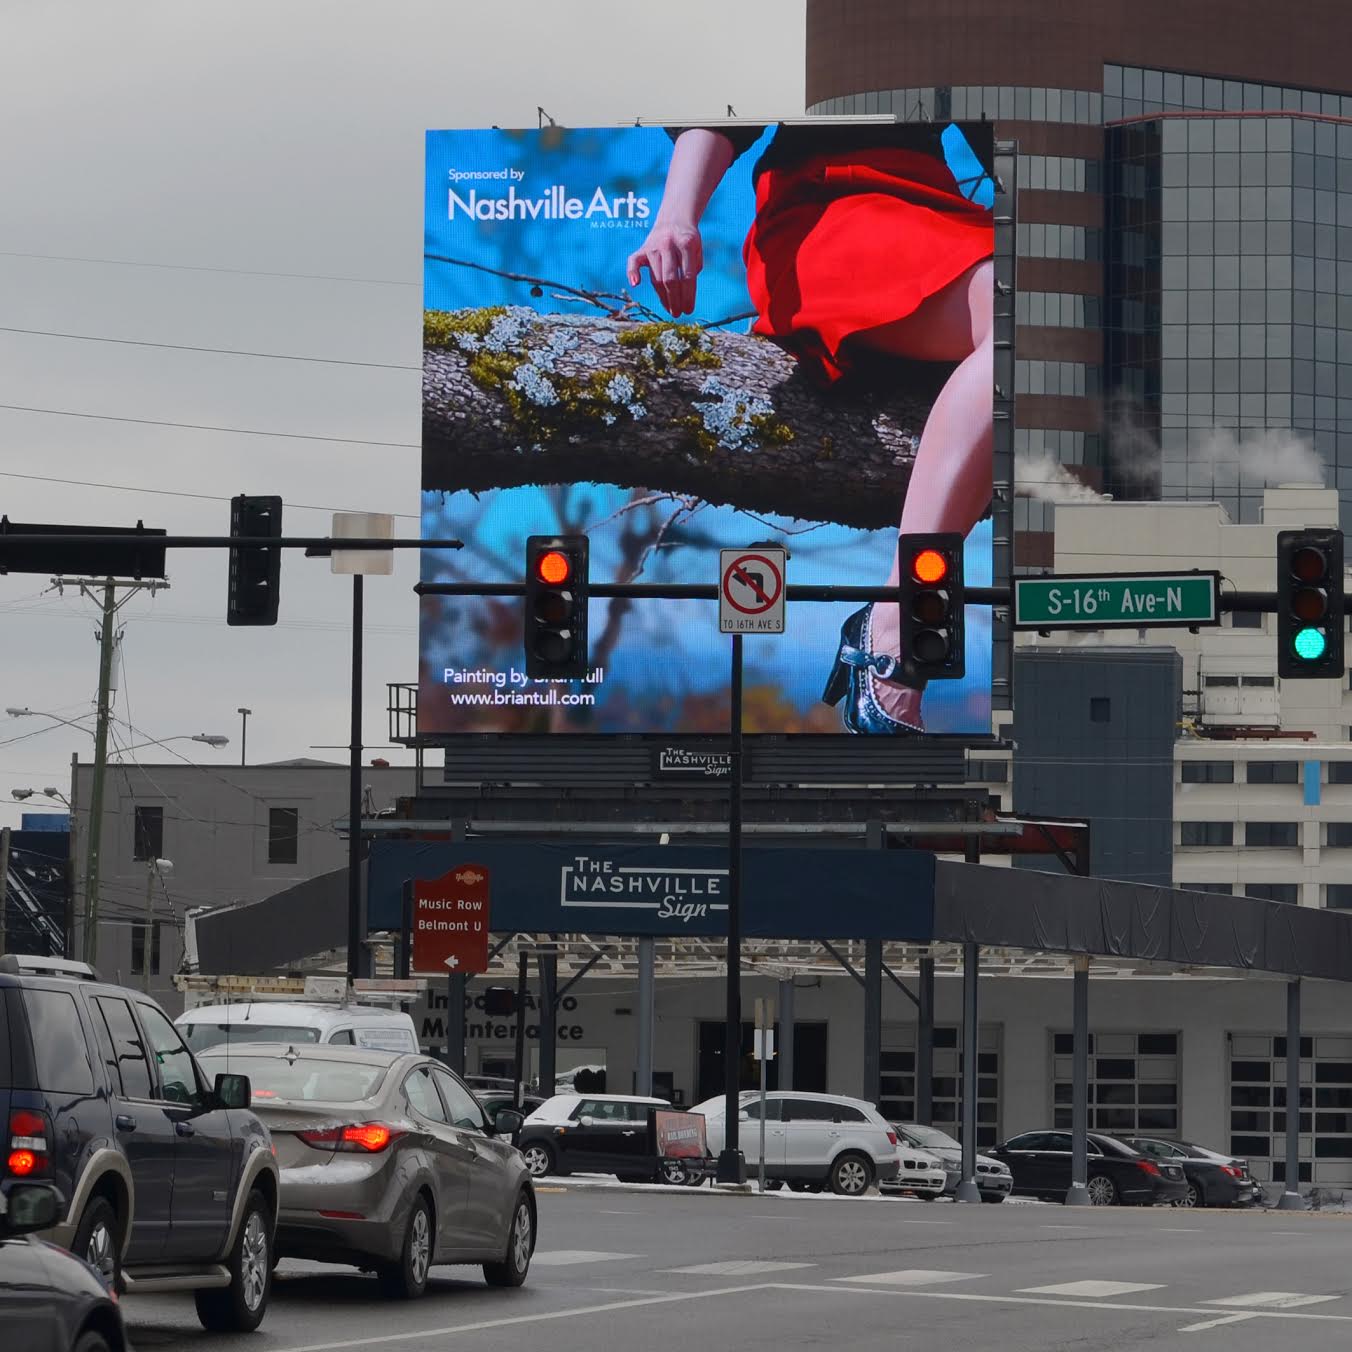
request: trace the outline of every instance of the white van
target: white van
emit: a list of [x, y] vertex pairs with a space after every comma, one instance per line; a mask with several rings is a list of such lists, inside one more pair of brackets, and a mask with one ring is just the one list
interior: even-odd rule
[[303, 1001], [264, 1000], [202, 1005], [184, 1012], [175, 1021], [189, 1047], [196, 1053], [225, 1044], [253, 1042], [322, 1043], [417, 1054], [419, 1046], [413, 1020], [406, 1012], [355, 1003], [314, 1003]]

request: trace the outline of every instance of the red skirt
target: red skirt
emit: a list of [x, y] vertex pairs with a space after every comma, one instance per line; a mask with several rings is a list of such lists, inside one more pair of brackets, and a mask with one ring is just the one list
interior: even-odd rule
[[764, 170], [757, 183], [756, 217], [743, 247], [748, 287], [759, 316], [752, 329], [793, 353], [813, 379], [827, 385], [841, 378], [850, 363], [845, 341], [856, 334], [898, 321], [994, 252], [993, 216], [987, 209], [963, 197], [948, 166], [933, 156], [906, 149], [878, 148], [842, 154], [819, 154], [789, 168]]

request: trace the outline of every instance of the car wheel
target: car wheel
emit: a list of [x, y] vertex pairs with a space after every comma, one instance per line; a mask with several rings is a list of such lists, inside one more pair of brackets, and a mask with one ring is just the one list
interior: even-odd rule
[[406, 1225], [400, 1259], [396, 1263], [384, 1265], [378, 1269], [378, 1276], [383, 1293], [389, 1298], [407, 1300], [416, 1299], [424, 1294], [434, 1255], [434, 1226], [431, 1206], [426, 1196], [420, 1193], [415, 1199]]
[[119, 1273], [119, 1239], [120, 1229], [113, 1206], [104, 1197], [96, 1197], [89, 1204], [82, 1215], [72, 1240], [71, 1251], [97, 1270], [111, 1287], [115, 1287]]
[[525, 1165], [533, 1178], [539, 1178], [557, 1170], [557, 1159], [553, 1150], [547, 1143], [536, 1141], [526, 1146], [522, 1152]]
[[110, 1345], [102, 1334], [94, 1330], [89, 1330], [82, 1335], [74, 1345], [73, 1352], [111, 1352]]
[[854, 1153], [845, 1153], [832, 1166], [829, 1180], [832, 1191], [838, 1195], [855, 1197], [862, 1196], [872, 1183], [874, 1170], [871, 1162], [865, 1156]]
[[273, 1270], [273, 1232], [271, 1212], [262, 1194], [255, 1190], [249, 1195], [234, 1243], [226, 1263], [231, 1278], [228, 1287], [196, 1291], [195, 1296], [197, 1314], [204, 1328], [213, 1332], [251, 1332], [261, 1324], [268, 1304]]
[[1114, 1205], [1118, 1199], [1117, 1189], [1112, 1179], [1105, 1175], [1097, 1175], [1090, 1178], [1087, 1185], [1087, 1191], [1091, 1204], [1097, 1206]]
[[1177, 1207], [1192, 1209], [1206, 1206], [1204, 1194], [1197, 1184], [1193, 1181], [1189, 1180], [1187, 1184], [1187, 1190], [1186, 1195], [1175, 1203]]
[[535, 1228], [531, 1205], [523, 1192], [518, 1196], [503, 1261], [484, 1265], [483, 1269], [486, 1282], [494, 1287], [520, 1287], [526, 1279], [535, 1243]]

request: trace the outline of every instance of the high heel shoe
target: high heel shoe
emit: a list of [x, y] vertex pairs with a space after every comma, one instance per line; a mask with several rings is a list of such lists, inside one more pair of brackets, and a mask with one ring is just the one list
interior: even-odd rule
[[846, 728], [850, 733], [878, 735], [915, 735], [924, 733], [925, 727], [894, 718], [883, 709], [877, 698], [874, 681], [891, 679], [900, 667], [897, 656], [870, 652], [872, 608], [870, 603], [849, 617], [841, 626], [841, 644], [832, 670], [822, 696], [822, 702], [832, 706], [844, 700], [843, 717]]

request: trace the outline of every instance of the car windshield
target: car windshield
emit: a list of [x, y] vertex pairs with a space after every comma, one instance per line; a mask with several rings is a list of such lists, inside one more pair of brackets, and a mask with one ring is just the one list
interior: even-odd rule
[[250, 1078], [254, 1101], [264, 1103], [270, 1101], [347, 1103], [369, 1099], [377, 1092], [388, 1066], [317, 1057], [291, 1056], [261, 1057], [217, 1054], [203, 1058], [203, 1063], [209, 1074], [227, 1065], [231, 1073], [245, 1075]]
[[913, 1145], [938, 1149], [960, 1149], [960, 1143], [940, 1130], [929, 1126], [908, 1124], [900, 1128], [906, 1139]]
[[279, 1043], [297, 1044], [318, 1043], [319, 1031], [313, 1028], [268, 1024], [249, 1021], [226, 1023], [215, 1023], [204, 1021], [194, 1021], [177, 1026], [191, 1050], [199, 1053], [215, 1047], [232, 1043]]

